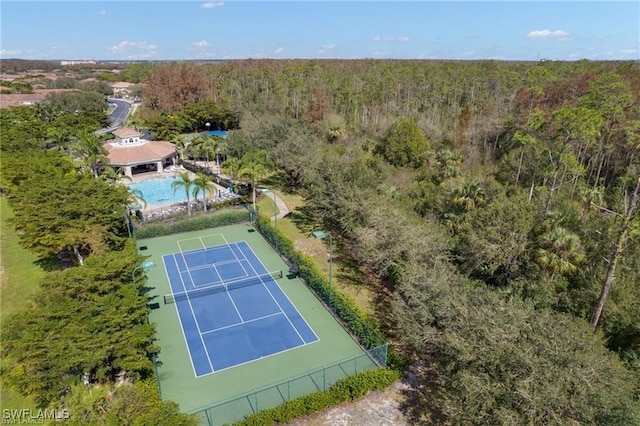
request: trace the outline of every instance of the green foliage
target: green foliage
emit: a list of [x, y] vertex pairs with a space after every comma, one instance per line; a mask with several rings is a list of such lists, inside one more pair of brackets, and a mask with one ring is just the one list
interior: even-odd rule
[[96, 91], [73, 91], [71, 92], [59, 92], [49, 93], [44, 100], [43, 104], [60, 110], [60, 111], [73, 114], [77, 112], [96, 112], [103, 113], [107, 107], [105, 99], [103, 94]]
[[233, 224], [245, 222], [249, 221], [249, 213], [245, 208], [236, 210], [222, 210], [205, 215], [187, 219], [177, 220], [173, 223], [168, 224], [160, 223], [150, 223], [141, 227], [136, 232], [139, 239], [150, 238], [178, 233], [205, 229]]
[[[615, 356], [605, 349], [602, 337], [595, 334], [586, 322], [546, 310], [538, 310], [516, 299], [505, 301], [497, 294], [482, 286], [471, 287], [452, 272], [446, 273], [441, 269], [437, 278], [432, 277], [435, 271], [401, 282], [394, 306], [404, 338], [424, 361], [436, 362], [439, 386], [432, 394], [416, 388], [410, 415], [415, 419], [431, 415], [423, 410], [435, 401], [447, 421], [453, 424], [474, 424], [479, 421], [489, 424], [505, 424], [515, 421], [525, 424], [637, 424], [640, 412], [635, 396], [638, 382]], [[419, 400], [430, 400], [429, 404], [421, 404]]]
[[426, 138], [414, 120], [405, 117], [400, 119], [393, 124], [389, 130], [386, 136], [377, 146], [377, 152], [393, 165], [398, 167], [409, 166], [416, 168], [424, 164], [428, 148], [428, 144]]
[[64, 399], [64, 405], [69, 411], [71, 418], [64, 423], [71, 425], [136, 425], [197, 426], [199, 422], [197, 416], [180, 413], [179, 408], [174, 402], [161, 400], [153, 382], [124, 383], [114, 387], [100, 386], [87, 386], [80, 384], [72, 386], [70, 392]]
[[399, 379], [399, 372], [386, 369], [379, 369], [371, 371], [364, 371], [340, 380], [327, 391], [314, 393], [289, 401], [275, 408], [264, 410], [258, 413], [248, 416], [243, 421], [233, 424], [237, 426], [243, 426], [262, 425], [280, 423], [289, 423], [297, 418], [312, 414], [343, 402], [353, 401], [371, 391], [385, 388]]
[[[271, 244], [279, 249], [280, 253], [284, 256], [294, 265], [298, 275], [304, 280], [305, 284], [315, 292], [343, 321], [352, 334], [358, 337], [361, 344], [368, 349], [374, 349], [386, 343], [384, 336], [377, 327], [357, 306], [349, 297], [340, 292], [330, 288], [330, 284], [327, 277], [317, 269], [312, 259], [299, 253], [294, 247], [292, 242], [275, 230], [268, 218], [258, 216], [255, 223], [256, 227]], [[386, 358], [377, 360], [386, 364]]]
[[2, 94], [30, 94], [34, 93], [32, 85], [28, 83], [20, 82], [0, 81], [0, 85]]
[[84, 91], [91, 91], [96, 92], [104, 96], [109, 96], [113, 95], [113, 90], [110, 85], [106, 82], [102, 81], [86, 81], [81, 84], [80, 89]]
[[54, 255], [65, 249], [74, 252], [80, 264], [87, 255], [122, 248], [124, 240], [121, 236], [125, 227], [124, 216], [129, 197], [128, 191], [122, 186], [113, 186], [88, 174], [74, 174], [58, 175], [53, 173], [36, 175], [22, 182], [13, 194], [15, 200], [14, 207], [16, 214], [15, 223], [16, 229], [20, 231], [24, 246], [43, 255]]
[[41, 120], [39, 120], [32, 107], [22, 106], [5, 109], [0, 109], [0, 128], [2, 128], [2, 143], [0, 143], [0, 152], [4, 153], [9, 152], [17, 152], [34, 148], [41, 148], [46, 132], [44, 124]]
[[461, 264], [461, 270], [475, 278], [481, 279], [485, 282], [499, 286], [508, 286], [528, 273], [532, 258], [530, 252], [530, 236], [534, 227], [537, 213], [535, 205], [527, 202], [526, 194], [520, 193], [515, 193], [508, 197], [502, 193], [484, 208], [475, 210], [467, 215], [466, 222], [459, 230], [455, 252]]
[[153, 369], [149, 356], [158, 349], [151, 344], [155, 326], [148, 323], [146, 297], [142, 292], [144, 279], [131, 284], [131, 271], [140, 260], [131, 251], [122, 251], [89, 258], [83, 267], [52, 272], [45, 276], [26, 310], [18, 313], [3, 324], [2, 373], [9, 386], [33, 397], [41, 405], [46, 406], [65, 393], [70, 385], [79, 382], [83, 373], [88, 372], [93, 380], [102, 383], [113, 381], [121, 372], [134, 379], [151, 376]]

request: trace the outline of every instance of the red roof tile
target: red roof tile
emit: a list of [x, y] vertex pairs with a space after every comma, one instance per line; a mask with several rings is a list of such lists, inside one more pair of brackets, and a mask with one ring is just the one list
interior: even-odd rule
[[175, 154], [176, 150], [175, 145], [169, 142], [163, 141], [148, 141], [141, 144], [126, 146], [120, 145], [114, 142], [108, 142], [103, 145], [108, 153], [109, 164], [117, 167], [138, 165], [160, 161]]

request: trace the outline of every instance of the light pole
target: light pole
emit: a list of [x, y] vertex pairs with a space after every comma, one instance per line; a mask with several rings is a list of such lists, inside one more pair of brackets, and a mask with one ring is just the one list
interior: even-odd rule
[[208, 122], [206, 122], [205, 125], [207, 129], [207, 135], [209, 135], [209, 129], [211, 124]]
[[220, 165], [219, 152], [220, 154], [220, 149], [217, 145], [216, 150], [216, 160], [218, 168], [218, 175], [220, 175], [221, 170]]
[[132, 283], [136, 284], [135, 283], [135, 272], [140, 269], [143, 269], [144, 271], [148, 271], [155, 268], [156, 266], [155, 262], [151, 261], [152, 260], [149, 260], [145, 261], [140, 265], [134, 268], [132, 272]]
[[321, 231], [316, 231], [312, 233], [313, 237], [317, 239], [322, 239], [328, 236], [329, 240], [329, 304], [330, 308], [333, 308], [332, 299], [332, 241], [332, 237], [329, 232]]

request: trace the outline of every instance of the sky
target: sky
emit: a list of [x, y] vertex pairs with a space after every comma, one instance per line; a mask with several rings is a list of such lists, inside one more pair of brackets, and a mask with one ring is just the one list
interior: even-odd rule
[[1, 0], [0, 5], [0, 58], [55, 60], [221, 60], [255, 58], [415, 59], [576, 60], [638, 60], [640, 56], [640, 1], [492, 1], [254, 1], [240, 0], [207, 2], [142, 0], [134, 1], [50, 1]]

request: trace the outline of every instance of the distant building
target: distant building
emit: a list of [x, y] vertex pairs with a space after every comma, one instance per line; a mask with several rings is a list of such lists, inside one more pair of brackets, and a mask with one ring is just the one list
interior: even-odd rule
[[128, 98], [130, 94], [130, 88], [134, 85], [133, 83], [125, 82], [115, 82], [117, 83], [112, 83], [110, 86], [113, 91], [113, 96], [118, 98], [121, 97]]
[[64, 66], [67, 65], [75, 65], [92, 64], [96, 64], [96, 61], [92, 60], [62, 60], [61, 59], [60, 64]]
[[122, 128], [113, 132], [115, 139], [106, 142], [103, 147], [107, 150], [108, 162], [106, 165], [115, 168], [123, 168], [126, 175], [130, 177], [134, 174], [152, 171], [163, 172], [164, 167], [175, 164], [176, 156], [176, 150], [175, 145], [170, 142], [164, 141], [150, 141], [142, 138], [142, 136], [137, 130], [126, 128]]

